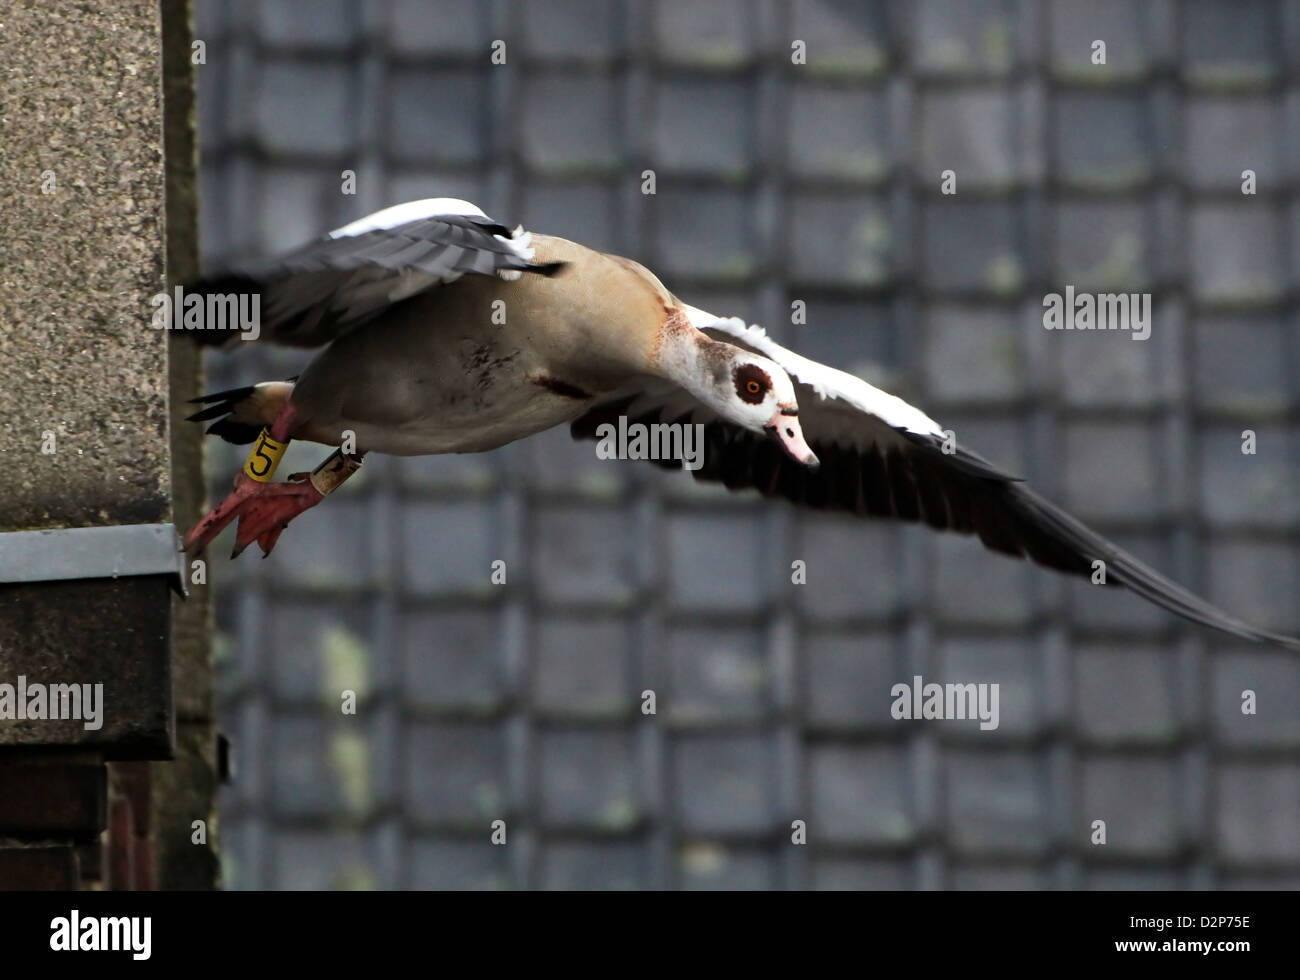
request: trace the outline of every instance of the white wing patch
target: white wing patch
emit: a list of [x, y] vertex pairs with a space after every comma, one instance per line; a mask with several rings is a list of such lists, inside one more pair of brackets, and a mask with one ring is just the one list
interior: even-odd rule
[[428, 198], [391, 206], [359, 219], [328, 233], [328, 237], [333, 238], [356, 236], [370, 231], [390, 229], [399, 225], [439, 215], [450, 214], [465, 216], [486, 217], [483, 211], [473, 204], [464, 200], [451, 198]]
[[875, 387], [855, 376], [796, 354], [771, 340], [763, 329], [756, 325], [747, 326], [740, 318], [720, 318], [694, 307], [685, 306], [691, 323], [698, 329], [707, 327], [732, 335], [782, 367], [788, 373], [809, 386], [823, 399], [836, 399], [879, 418], [890, 426], [917, 433], [943, 436], [944, 430], [923, 412], [899, 398]]
[[[534, 261], [535, 249], [532, 245], [532, 235], [520, 225], [513, 230], [510, 239], [500, 235], [493, 235], [498, 240], [505, 244], [515, 255], [526, 261]], [[512, 269], [502, 269], [497, 273], [500, 278], [509, 281], [518, 280], [522, 275], [522, 270]]]

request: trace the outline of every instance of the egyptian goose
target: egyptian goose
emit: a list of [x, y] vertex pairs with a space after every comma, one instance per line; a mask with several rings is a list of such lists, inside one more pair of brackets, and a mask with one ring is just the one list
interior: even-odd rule
[[[594, 438], [604, 422], [691, 422], [705, 425], [704, 455], [694, 476], [820, 509], [911, 521], [978, 536], [991, 549], [1093, 580], [1103, 561], [1105, 584], [1120, 584], [1175, 614], [1234, 635], [1300, 649], [1300, 640], [1253, 628], [1184, 590], [952, 439], [925, 413], [849, 374], [801, 357], [739, 320], [718, 318], [681, 302], [643, 265], [559, 238], [507, 229], [464, 200], [427, 199], [381, 210], [280, 258], [191, 287], [200, 296], [253, 296], [261, 305], [256, 322], [234, 324], [273, 343], [321, 349], [298, 378], [207, 395], [192, 420], [212, 421], [209, 432], [254, 449], [231, 494], [186, 535], [186, 550], [199, 550], [238, 517], [234, 556], [256, 540], [268, 554], [289, 522], [345, 481], [368, 451], [398, 455], [480, 452], [567, 422], [575, 438]], [[295, 438], [341, 447], [314, 471], [268, 482], [285, 444]], [[202, 343], [238, 343], [234, 329], [187, 332]]]

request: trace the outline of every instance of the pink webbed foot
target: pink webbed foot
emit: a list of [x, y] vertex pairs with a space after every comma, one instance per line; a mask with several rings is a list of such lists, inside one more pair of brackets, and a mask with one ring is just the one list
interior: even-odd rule
[[184, 550], [189, 553], [197, 552], [207, 546], [224, 528], [237, 519], [235, 544], [231, 557], [235, 558], [256, 540], [265, 556], [269, 555], [280, 535], [292, 519], [321, 501], [324, 497], [309, 481], [310, 473], [297, 473], [290, 475], [286, 483], [264, 483], [253, 480], [241, 471], [236, 477], [234, 490], [184, 537]]

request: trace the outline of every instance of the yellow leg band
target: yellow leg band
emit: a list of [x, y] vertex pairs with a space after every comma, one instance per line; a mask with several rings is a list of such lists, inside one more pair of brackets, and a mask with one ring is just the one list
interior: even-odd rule
[[267, 482], [271, 480], [287, 447], [287, 443], [279, 443], [271, 438], [268, 430], [264, 428], [260, 434], [243, 468], [245, 475], [258, 482]]

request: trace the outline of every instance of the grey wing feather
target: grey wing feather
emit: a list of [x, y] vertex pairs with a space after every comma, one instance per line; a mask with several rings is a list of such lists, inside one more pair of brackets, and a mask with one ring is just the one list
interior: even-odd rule
[[[511, 237], [507, 227], [477, 216], [441, 215], [356, 234], [322, 238], [287, 254], [186, 286], [188, 293], [252, 293], [258, 296], [260, 336], [271, 342], [296, 347], [320, 347], [376, 317], [396, 303], [467, 274], [488, 275], [510, 272], [553, 275], [564, 263], [534, 263], [497, 236]], [[236, 331], [193, 331], [192, 338], [203, 344], [221, 344], [235, 341]]]

